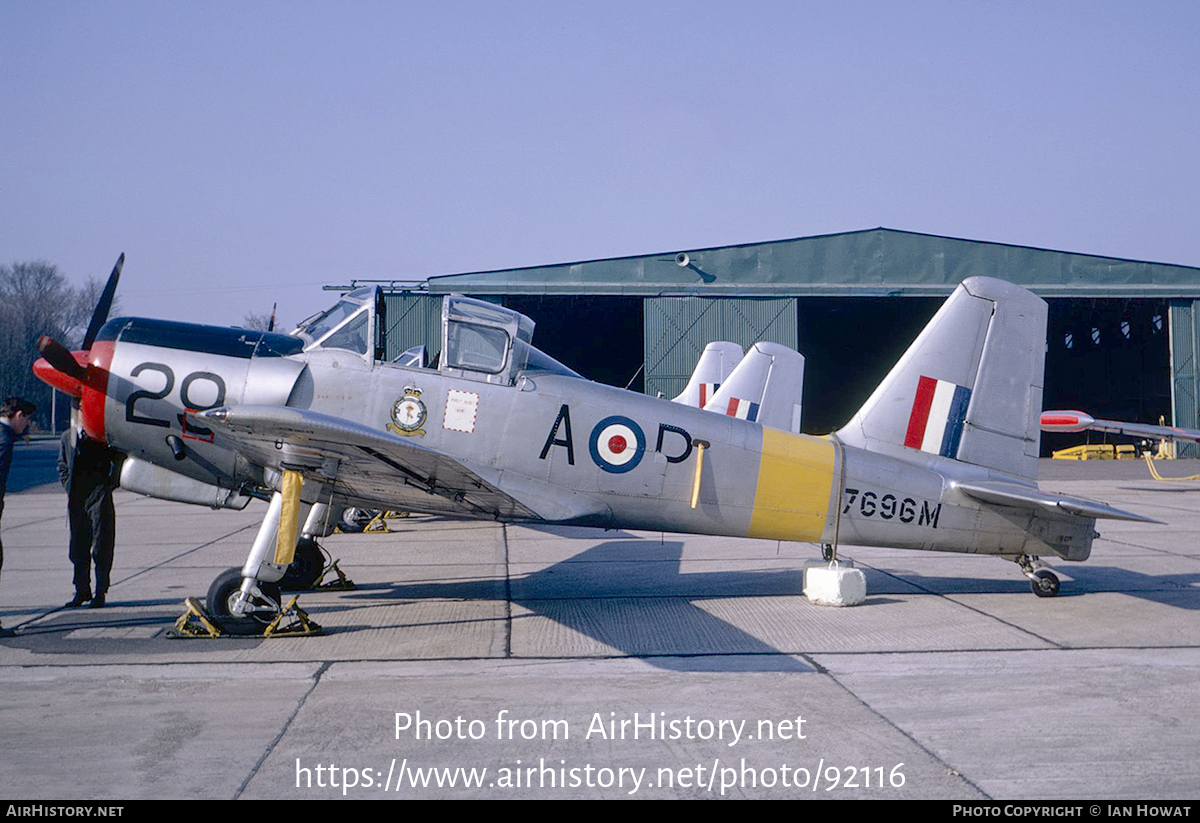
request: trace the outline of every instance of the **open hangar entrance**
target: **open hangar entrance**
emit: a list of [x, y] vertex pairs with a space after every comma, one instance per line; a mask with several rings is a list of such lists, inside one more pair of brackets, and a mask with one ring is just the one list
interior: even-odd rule
[[[1172, 421], [1172, 381], [1168, 301], [1160, 299], [1050, 299], [1043, 409], [1078, 409], [1100, 418], [1155, 423], [1161, 418]], [[1052, 451], [1086, 442], [1104, 442], [1105, 435], [1098, 433], [1042, 434], [1042, 454], [1047, 457]], [[1117, 442], [1131, 442], [1131, 438], [1116, 437]]]
[[534, 343], [538, 348], [591, 380], [640, 392], [644, 390], [643, 347], [643, 302], [640, 298], [603, 295], [511, 295], [504, 298], [503, 304], [531, 318], [536, 324]]
[[813, 434], [827, 434], [843, 426], [864, 403], [942, 304], [942, 298], [813, 297], [798, 300], [798, 350], [806, 358], [803, 398], [802, 431]]
[[[1079, 408], [1099, 417], [1156, 422], [1160, 414], [1176, 425], [1199, 428], [1197, 346], [1200, 339], [1200, 268], [1145, 262], [921, 234], [881, 228], [816, 237], [432, 277], [402, 300], [422, 303], [421, 311], [389, 311], [389, 319], [402, 316], [411, 336], [428, 336], [443, 294], [460, 293], [501, 302], [530, 316], [539, 325], [534, 343], [588, 378], [669, 398], [680, 391], [706, 342], [725, 339], [746, 347], [761, 339], [793, 346], [806, 357], [803, 431], [826, 433], [844, 425], [959, 282], [971, 276], [994, 276], [1029, 288], [1050, 303], [1044, 408]], [[1043, 452], [1086, 441], [1086, 433], [1043, 438]]]
[[[1157, 299], [1050, 298], [1049, 302], [1043, 408], [1081, 409], [1101, 418], [1154, 422], [1171, 415], [1171, 374], [1167, 300]], [[809, 298], [798, 302], [799, 351], [806, 356], [803, 428], [808, 433], [825, 434], [842, 426], [863, 403], [943, 303], [942, 298]], [[1042, 454], [1080, 443], [1086, 434], [1042, 434]]]

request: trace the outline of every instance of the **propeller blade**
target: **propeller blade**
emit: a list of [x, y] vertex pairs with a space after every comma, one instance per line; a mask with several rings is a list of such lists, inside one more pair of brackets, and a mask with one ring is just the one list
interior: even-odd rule
[[40, 336], [37, 342], [37, 348], [44, 358], [58, 371], [83, 383], [87, 382], [88, 376], [87, 370], [77, 362], [72, 353], [64, 346], [48, 336]]
[[[82, 343], [82, 350], [90, 350], [93, 343], [99, 331], [106, 321], [113, 302], [117, 285], [125, 258], [122, 252], [113, 269], [97, 304]], [[53, 365], [54, 361], [48, 357], [47, 358]]]

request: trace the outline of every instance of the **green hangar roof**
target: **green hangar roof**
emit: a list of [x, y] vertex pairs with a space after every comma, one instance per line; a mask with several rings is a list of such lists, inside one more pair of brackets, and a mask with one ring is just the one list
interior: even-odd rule
[[963, 278], [982, 275], [1002, 278], [1027, 287], [1044, 297], [1121, 297], [1200, 298], [1200, 268], [1129, 260], [877, 228], [866, 230], [786, 240], [551, 265], [429, 277], [430, 293], [605, 295], [648, 296], [935, 296], [948, 294]]

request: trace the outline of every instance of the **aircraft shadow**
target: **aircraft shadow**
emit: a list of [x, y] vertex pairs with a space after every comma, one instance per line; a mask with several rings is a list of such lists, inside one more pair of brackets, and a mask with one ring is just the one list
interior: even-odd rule
[[[608, 656], [573, 635], [581, 635], [615, 650], [612, 655], [642, 658], [659, 668], [684, 671], [717, 671], [721, 670], [813, 672], [813, 667], [703, 609], [698, 601], [741, 597], [800, 596], [802, 577], [800, 569], [680, 573], [681, 542], [635, 539], [605, 541], [570, 558], [525, 575], [517, 574], [505, 578], [423, 581], [360, 588], [347, 599], [394, 600], [448, 599], [508, 600], [519, 608], [512, 619], [515, 635], [534, 634], [540, 647], [564, 649], [563, 655], [575, 656], [581, 644], [590, 656]], [[522, 625], [533, 618], [546, 618], [553, 626]]]
[[[1117, 593], [1188, 610], [1200, 610], [1200, 573], [1152, 575], [1090, 563], [1082, 565], [1064, 563], [1057, 565], [1051, 563], [1051, 568], [1070, 578], [1064, 581], [1058, 599], [1070, 598], [1102, 593]], [[973, 594], [1029, 594], [1029, 584], [1024, 577], [1015, 575], [1010, 579], [1000, 579], [968, 577], [928, 576], [909, 570], [891, 570], [880, 568], [879, 573], [933, 595], [950, 596]], [[870, 582], [870, 569], [860, 566], [867, 574]], [[873, 590], [868, 581], [868, 592]]]
[[[498, 615], [492, 620], [507, 623], [516, 656], [571, 657], [636, 657], [660, 669], [678, 671], [814, 672], [814, 668], [798, 657], [804, 649], [782, 650], [704, 609], [704, 601], [776, 597], [801, 598], [801, 569], [681, 571], [682, 543], [643, 538], [608, 540], [560, 562], [523, 574], [485, 578], [468, 577], [367, 584], [312, 612], [320, 622], [320, 613], [351, 611], [368, 603], [391, 604], [437, 599], [512, 602], [511, 616]], [[134, 630], [171, 623], [180, 611], [175, 598], [127, 600], [116, 598], [103, 611], [56, 609], [2, 644], [47, 653], [121, 654], [132, 649], [178, 650], [177, 642], [157, 636], [95, 639], [66, 636], [78, 629]], [[1200, 573], [1153, 575], [1093, 564], [1063, 568], [1070, 577], [1060, 598], [1111, 592], [1188, 610], [1200, 610]], [[932, 576], [860, 565], [868, 579], [868, 606], [895, 602], [889, 594], [911, 593], [912, 588], [935, 596], [999, 593], [1031, 598], [1026, 580]], [[341, 625], [326, 632], [339, 633], [372, 628], [368, 625]], [[788, 612], [782, 619], [804, 619], [804, 608]], [[526, 642], [536, 645], [540, 653], [531, 656], [521, 649]], [[132, 614], [122, 609], [134, 607], [151, 610]], [[704, 566], [704, 560], [689, 560], [689, 567]], [[244, 642], [263, 642], [261, 638], [238, 638]], [[55, 638], [51, 648], [44, 647], [48, 636]]]
[[1189, 610], [1200, 610], [1200, 573], [1151, 575], [1125, 569], [1093, 564], [1070, 569], [1069, 573], [1075, 582], [1079, 594], [1114, 592], [1161, 604]]

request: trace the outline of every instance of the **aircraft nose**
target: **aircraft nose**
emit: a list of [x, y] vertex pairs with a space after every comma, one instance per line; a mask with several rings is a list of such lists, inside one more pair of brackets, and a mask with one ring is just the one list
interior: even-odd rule
[[40, 358], [34, 362], [32, 369], [34, 373], [40, 380], [54, 388], [74, 398], [81, 398], [83, 389], [82, 383], [78, 379], [59, 370], [44, 358]]
[[1042, 430], [1053, 432], [1076, 432], [1084, 430], [1095, 422], [1094, 418], [1084, 412], [1073, 410], [1042, 411], [1040, 422]]

